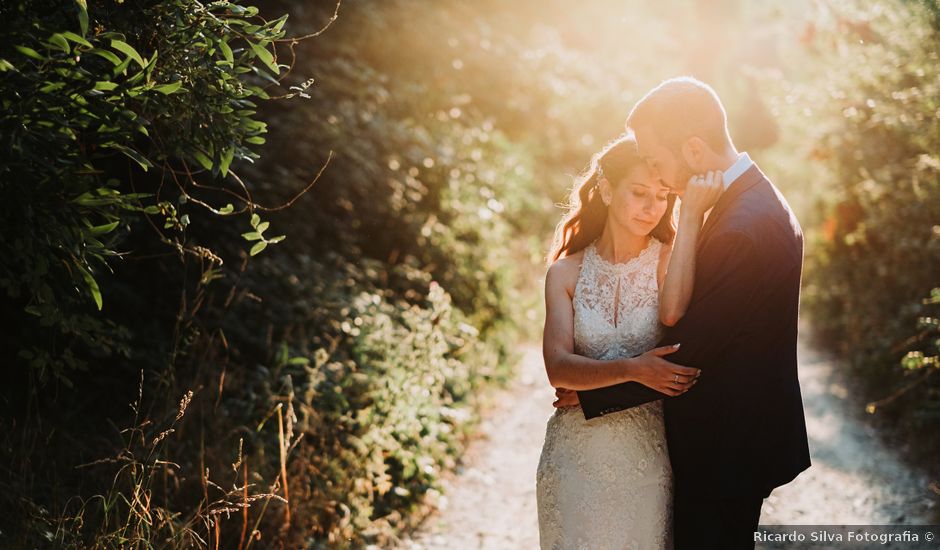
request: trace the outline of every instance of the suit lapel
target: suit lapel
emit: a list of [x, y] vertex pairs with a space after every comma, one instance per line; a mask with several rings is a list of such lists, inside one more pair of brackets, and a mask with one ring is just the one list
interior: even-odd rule
[[725, 210], [732, 204], [746, 191], [755, 185], [766, 177], [756, 164], [753, 164], [722, 193], [709, 215], [700, 233], [698, 240], [698, 244], [704, 242], [706, 238], [714, 229]]

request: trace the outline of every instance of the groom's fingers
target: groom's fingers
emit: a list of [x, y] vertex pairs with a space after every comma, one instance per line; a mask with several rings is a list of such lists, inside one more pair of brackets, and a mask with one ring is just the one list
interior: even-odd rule
[[680, 387], [671, 386], [670, 389], [674, 394], [675, 395], [680, 395], [690, 390], [692, 386], [693, 385], [689, 385]]
[[668, 385], [671, 389], [682, 391], [686, 391], [692, 387], [695, 382], [682, 382], [684, 381], [677, 382], [671, 381]]
[[686, 367], [678, 365], [674, 365], [671, 371], [673, 375], [687, 376], [692, 377], [697, 377], [701, 373], [700, 369], [690, 367]]
[[578, 405], [578, 401], [575, 395], [571, 395], [567, 395], [561, 396], [553, 402], [553, 406], [556, 408], [568, 407]]

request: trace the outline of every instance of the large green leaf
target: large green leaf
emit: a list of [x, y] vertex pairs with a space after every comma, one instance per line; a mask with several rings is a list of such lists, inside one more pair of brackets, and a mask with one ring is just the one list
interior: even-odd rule
[[222, 51], [224, 58], [229, 64], [231, 66], [234, 62], [234, 58], [233, 53], [226, 40], [221, 40], [218, 44], [221, 51]]
[[278, 75], [280, 71], [274, 61], [273, 54], [265, 47], [249, 41], [249, 44], [252, 50], [256, 55], [268, 68], [274, 75]]
[[53, 45], [64, 51], [64, 53], [70, 53], [71, 48], [68, 42], [64, 36], [60, 33], [55, 33], [50, 36], [49, 42]]
[[111, 47], [126, 54], [130, 58], [137, 62], [142, 68], [146, 65], [143, 59], [137, 51], [131, 46], [125, 42], [120, 40], [112, 39], [110, 43]]
[[76, 0], [76, 3], [79, 9], [78, 15], [82, 37], [87, 36], [88, 26], [88, 21], [87, 4], [86, 0]]
[[82, 265], [77, 265], [78, 268], [81, 273], [83, 278], [86, 283], [96, 305], [99, 311], [103, 306], [103, 302], [100, 290], [98, 284], [90, 272]]
[[200, 151], [196, 150], [191, 152], [192, 155], [197, 161], [201, 166], [207, 170], [211, 170], [213, 165], [212, 160], [206, 155]]
[[256, 255], [265, 249], [268, 243], [264, 241], [260, 241], [250, 248], [250, 256], [254, 256]]
[[40, 61], [44, 61], [46, 59], [42, 56], [35, 50], [26, 46], [16, 45], [15, 49], [26, 56]]
[[234, 153], [234, 148], [230, 147], [223, 151], [219, 167], [221, 172], [222, 176], [226, 176], [230, 165], [233, 159]]
[[104, 225], [94, 226], [89, 228], [90, 232], [94, 235], [99, 235], [106, 234], [112, 231], [120, 224], [120, 220], [115, 221]]
[[119, 57], [112, 52], [99, 48], [91, 48], [88, 52], [102, 57], [113, 63], [116, 67], [117, 66], [121, 65], [122, 61]]
[[182, 86], [182, 81], [177, 81], [172, 83], [155, 86], [152, 89], [167, 95], [171, 94], [179, 90]]
[[109, 91], [114, 89], [118, 87], [117, 83], [109, 81], [98, 81], [93, 88], [94, 90]]
[[121, 152], [136, 162], [146, 171], [152, 165], [148, 159], [135, 150], [123, 145], [111, 143], [106, 146], [115, 149]]
[[66, 38], [78, 44], [85, 46], [89, 48], [93, 47], [91, 43], [86, 40], [82, 37], [70, 31], [65, 31], [60, 34]]

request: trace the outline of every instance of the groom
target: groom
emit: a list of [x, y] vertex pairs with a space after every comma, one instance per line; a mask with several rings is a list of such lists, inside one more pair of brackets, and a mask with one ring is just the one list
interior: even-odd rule
[[[797, 332], [803, 249], [802, 229], [783, 196], [745, 153], [738, 153], [728, 133], [726, 111], [712, 88], [694, 78], [684, 77], [665, 81], [636, 103], [626, 123], [636, 136], [639, 152], [664, 182], [681, 196], [691, 176], [717, 170], [724, 171], [724, 189], [702, 228], [697, 245], [693, 296], [686, 313], [666, 334], [659, 346], [681, 343], [680, 350], [668, 356], [669, 361], [703, 370], [698, 385], [678, 397], [663, 397], [666, 434], [674, 477], [674, 533], [676, 550], [753, 548], [762, 502], [774, 488], [787, 483], [810, 466], [806, 428], [797, 373]], [[629, 407], [639, 384], [627, 383], [594, 390], [573, 392], [561, 390], [556, 406], [580, 404], [586, 420]]]

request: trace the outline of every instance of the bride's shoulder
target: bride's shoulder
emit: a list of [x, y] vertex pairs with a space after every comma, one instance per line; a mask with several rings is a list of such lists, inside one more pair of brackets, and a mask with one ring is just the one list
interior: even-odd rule
[[554, 261], [548, 268], [546, 275], [546, 287], [558, 286], [568, 291], [569, 295], [573, 294], [580, 272], [581, 265], [584, 257], [585, 251], [584, 249]]

